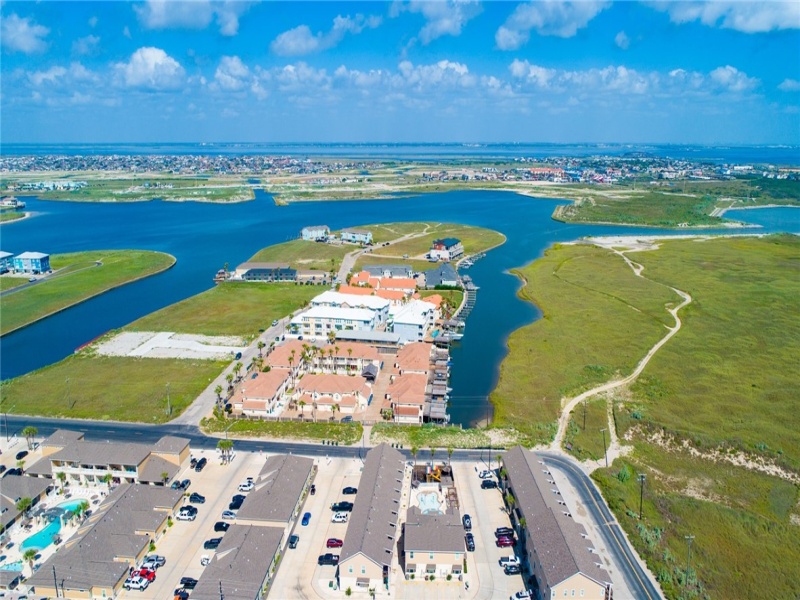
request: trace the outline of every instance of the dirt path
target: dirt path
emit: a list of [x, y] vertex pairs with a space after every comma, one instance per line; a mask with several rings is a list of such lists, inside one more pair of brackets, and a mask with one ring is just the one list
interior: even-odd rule
[[[557, 435], [551, 445], [551, 450], [560, 451], [569, 421], [570, 413], [579, 403], [588, 398], [626, 385], [633, 381], [640, 375], [651, 359], [681, 328], [682, 322], [678, 314], [680, 310], [692, 302], [691, 296], [686, 292], [670, 287], [670, 289], [680, 296], [683, 300], [679, 305], [667, 310], [675, 320], [675, 326], [667, 327], [668, 333], [652, 347], [630, 375], [620, 379], [611, 381], [586, 391], [568, 401], [563, 409], [559, 419]], [[622, 451], [611, 419], [609, 416], [609, 424], [610, 442], [608, 452], [609, 464]], [[646, 279], [642, 274], [644, 269], [643, 265], [633, 262], [625, 255], [625, 251], [611, 249], [614, 253], [619, 255], [633, 271], [636, 276]]]

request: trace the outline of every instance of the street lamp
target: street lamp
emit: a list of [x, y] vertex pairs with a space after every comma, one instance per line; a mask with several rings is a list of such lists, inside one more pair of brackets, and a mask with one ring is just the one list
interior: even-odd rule
[[605, 465], [607, 469], [608, 467], [608, 459], [607, 455], [606, 446], [605, 433], [607, 429], [603, 428], [599, 431], [601, 431], [603, 438], [604, 455], [605, 459]]
[[640, 503], [639, 520], [643, 519], [642, 518], [643, 496], [643, 492], [644, 482], [646, 477], [645, 474], [640, 474], [638, 477], [640, 484]]

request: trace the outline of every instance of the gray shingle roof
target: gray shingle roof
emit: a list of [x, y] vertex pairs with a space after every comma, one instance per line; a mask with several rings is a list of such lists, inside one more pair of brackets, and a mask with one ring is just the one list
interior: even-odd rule
[[18, 581], [22, 576], [22, 572], [16, 571], [0, 570], [0, 588], [7, 589], [14, 583]]
[[424, 271], [426, 287], [433, 287], [437, 285], [442, 285], [443, 281], [458, 281], [458, 276], [454, 268], [448, 263], [442, 263], [438, 267]]
[[561, 495], [554, 493], [557, 487], [550, 476], [544, 472], [550, 469], [532, 453], [518, 446], [505, 453], [503, 461], [518, 507], [526, 520], [527, 540], [533, 547], [546, 579], [542, 586], [551, 588], [580, 572], [601, 584], [612, 581], [607, 572], [596, 565], [597, 556], [588, 550], [592, 545], [591, 541], [585, 538], [585, 530], [570, 517], [565, 515], [566, 508], [558, 504]]
[[360, 552], [379, 565], [389, 565], [394, 551], [396, 530], [404, 475], [404, 460], [402, 455], [385, 443], [371, 449], [367, 454], [359, 486], [359, 493], [356, 498], [342, 549], [340, 563]]
[[445, 552], [452, 553], [465, 551], [465, 542], [464, 531], [459, 512], [451, 512], [444, 514], [423, 514], [418, 507], [412, 507], [408, 510], [404, 533], [404, 549], [408, 551], [429, 552]]
[[253, 600], [257, 598], [268, 569], [280, 547], [284, 532], [283, 528], [253, 525], [249, 526], [233, 524], [226, 533], [211, 562], [204, 570], [191, 594], [193, 600], [220, 600], [220, 582], [225, 600]]
[[30, 466], [25, 468], [25, 473], [29, 475], [38, 476], [53, 476], [52, 468], [49, 455], [37, 461]]
[[187, 438], [172, 436], [164, 436], [153, 446], [152, 451], [157, 453], [172, 454], [178, 454], [189, 446], [190, 440]]
[[85, 435], [81, 432], [63, 429], [58, 429], [41, 443], [42, 447], [63, 447], [75, 441], [82, 440]]
[[390, 277], [409, 278], [413, 273], [411, 266], [399, 264], [383, 264], [379, 265], [365, 265], [362, 270], [367, 271], [370, 275], [378, 277], [383, 277], [385, 273], [388, 273]]
[[168, 476], [167, 481], [171, 480], [179, 471], [180, 467], [174, 463], [155, 455], [151, 455], [139, 470], [139, 481], [145, 483], [159, 483], [163, 481], [162, 473], [166, 472]]
[[268, 458], [255, 481], [255, 489], [249, 493], [237, 515], [238, 520], [263, 520], [289, 522], [292, 517], [297, 506], [305, 484], [313, 467], [313, 459], [290, 455], [275, 455]]
[[131, 443], [97, 442], [77, 441], [71, 443], [62, 449], [49, 456], [51, 460], [57, 460], [78, 462], [82, 464], [99, 465], [140, 465], [150, 453], [150, 446], [143, 444]]
[[21, 514], [16, 508], [16, 502], [22, 498], [29, 498], [34, 499], [41, 495], [52, 484], [51, 480], [24, 476], [7, 475], [0, 482], [0, 509], [3, 513], [0, 517], [0, 523], [4, 528], [13, 520]]

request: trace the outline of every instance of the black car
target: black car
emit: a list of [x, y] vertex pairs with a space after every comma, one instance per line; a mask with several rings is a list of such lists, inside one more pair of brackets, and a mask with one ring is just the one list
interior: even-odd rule
[[242, 502], [246, 499], [246, 496], [245, 495], [237, 494], [232, 497], [232, 501], [235, 502], [239, 501]]
[[318, 557], [318, 565], [337, 565], [339, 561], [339, 555], [334, 554], [330, 553], [323, 554]]
[[216, 532], [225, 532], [229, 529], [230, 525], [231, 524], [221, 521], [215, 523], [214, 530]]
[[204, 549], [209, 550], [213, 550], [217, 549], [223, 539], [221, 538], [212, 538], [208, 540], [204, 543]]
[[206, 500], [205, 497], [200, 494], [195, 492], [190, 495], [189, 500], [190, 503], [200, 504], [204, 504]]
[[481, 488], [484, 489], [495, 489], [499, 486], [496, 484], [498, 483], [493, 480], [489, 479], [486, 479], [481, 482]]
[[299, 541], [299, 535], [291, 535], [289, 539], [289, 543], [288, 544], [289, 548], [294, 549], [296, 548]]
[[473, 552], [475, 551], [475, 546], [474, 535], [471, 533], [467, 533], [465, 536], [466, 546], [468, 551]]
[[462, 522], [465, 530], [469, 532], [472, 528], [472, 522], [471, 518], [469, 514], [465, 514], [462, 519]]
[[21, 460], [25, 458], [28, 454], [28, 451], [22, 450], [16, 454], [16, 460]]
[[521, 569], [520, 565], [516, 564], [507, 564], [504, 568], [504, 573], [508, 575], [521, 574]]
[[357, 488], [353, 487], [345, 487], [341, 492], [345, 495], [353, 495], [357, 494]]
[[2, 476], [4, 477], [14, 475], [22, 475], [22, 470], [19, 468], [12, 468], [5, 472], [6, 473]]
[[180, 579], [180, 584], [186, 589], [194, 589], [199, 581], [195, 579], [190, 577], [184, 577]]
[[341, 502], [335, 503], [331, 505], [331, 510], [335, 512], [352, 512], [354, 505], [350, 502], [343, 501]]
[[174, 591], [174, 596], [175, 600], [188, 600], [189, 598], [189, 593], [186, 589], [179, 588]]
[[514, 529], [507, 527], [500, 527], [495, 530], [495, 537], [513, 537], [514, 533]]
[[178, 489], [186, 490], [190, 487], [191, 483], [191, 479], [185, 479], [180, 482], [180, 488]]
[[6, 466], [4, 465], [0, 465], [0, 474], [4, 473], [6, 470]]
[[237, 352], [235, 356], [236, 361], [237, 360], [241, 359], [242, 355], [242, 353], [241, 352]]
[[199, 459], [194, 467], [195, 472], [201, 472], [206, 465], [207, 464], [207, 460], [204, 456], [203, 458]]
[[229, 505], [229, 509], [231, 511], [240, 509], [244, 501], [245, 497], [240, 495], [235, 495]]

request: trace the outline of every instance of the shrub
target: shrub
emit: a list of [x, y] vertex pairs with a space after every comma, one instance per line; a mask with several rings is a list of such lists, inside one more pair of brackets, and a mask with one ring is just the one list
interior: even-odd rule
[[352, 590], [349, 586], [345, 591], [345, 595], [349, 597], [350, 596], [352, 595]]

